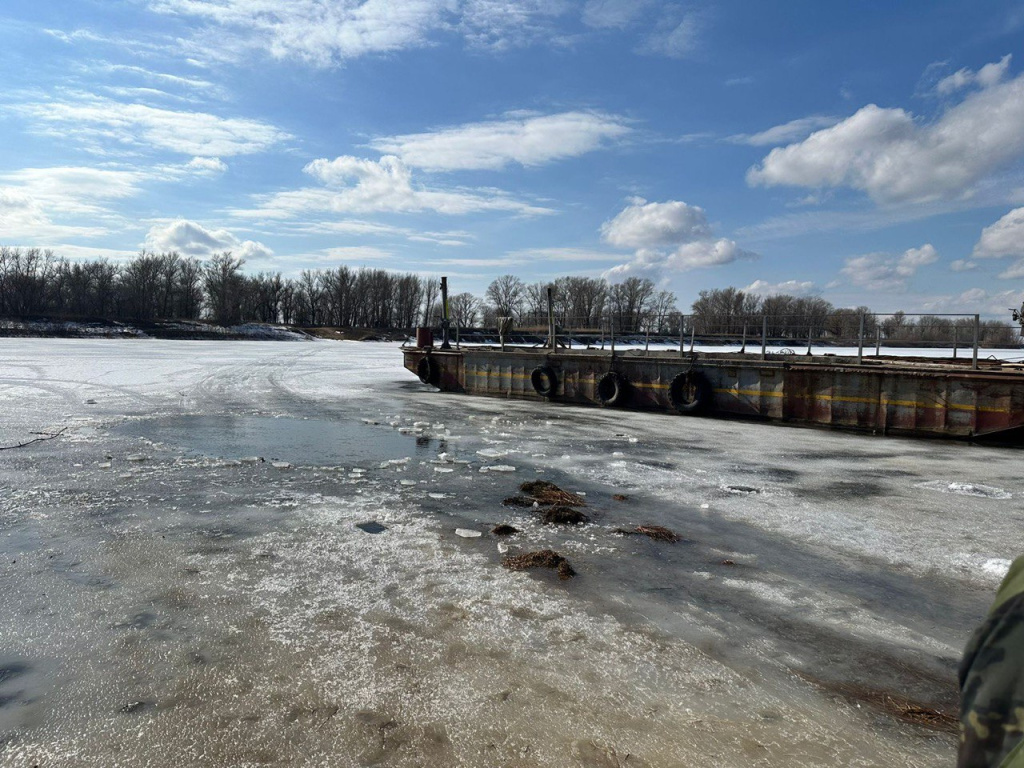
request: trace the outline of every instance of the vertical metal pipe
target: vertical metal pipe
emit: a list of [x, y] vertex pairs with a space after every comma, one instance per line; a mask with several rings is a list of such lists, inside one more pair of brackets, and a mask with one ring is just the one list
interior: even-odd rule
[[881, 326], [877, 324], [876, 329], [876, 357], [880, 357]]
[[973, 348], [972, 369], [977, 370], [978, 368], [978, 352], [980, 332], [980, 314], [974, 314], [974, 329]]
[[645, 340], [645, 354], [649, 353], [650, 333], [650, 328], [648, 327], [646, 331]]
[[958, 351], [958, 326], [954, 323], [953, 332], [953, 359], [956, 360]]
[[614, 316], [610, 316], [610, 347], [611, 357], [614, 358], [615, 352], [615, 323]]
[[547, 289], [548, 321], [549, 329], [549, 341], [552, 352], [557, 351], [557, 342], [554, 315], [553, 300], [553, 286], [549, 285]]
[[449, 336], [450, 328], [447, 277], [443, 275], [440, 286], [442, 306], [442, 343], [440, 348], [446, 350], [451, 348]]
[[685, 341], [684, 332], [684, 321], [685, 315], [680, 314], [679, 319], [679, 347], [680, 359], [684, 356]]
[[695, 336], [695, 322], [691, 326], [690, 349], [691, 356], [694, 352]]
[[762, 317], [761, 349], [761, 358], [763, 361], [766, 357], [766, 350], [767, 328], [767, 316]]
[[864, 334], [865, 330], [865, 316], [863, 312], [860, 315], [858, 344], [858, 364], [861, 364], [863, 360]]
[[813, 325], [810, 325], [808, 331], [808, 339], [807, 356], [811, 356], [812, 354]]

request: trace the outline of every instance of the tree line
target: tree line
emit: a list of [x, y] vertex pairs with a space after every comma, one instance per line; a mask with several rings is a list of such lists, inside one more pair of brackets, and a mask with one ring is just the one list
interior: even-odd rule
[[[441, 315], [439, 282], [434, 278], [379, 269], [347, 267], [302, 271], [297, 279], [270, 272], [244, 273], [244, 261], [225, 251], [205, 261], [171, 252], [158, 254], [145, 251], [120, 264], [104, 259], [71, 261], [45, 249], [0, 247], [0, 318], [50, 317], [95, 318], [128, 322], [180, 319], [206, 319], [222, 325], [257, 322], [295, 325], [409, 330], [418, 325], [437, 326]], [[913, 342], [949, 342], [955, 335], [965, 344], [973, 342], [973, 318], [932, 316], [908, 317], [901, 312], [878, 318], [869, 307], [837, 308], [823, 298], [776, 295], [764, 297], [733, 288], [702, 290], [687, 316], [680, 312], [674, 292], [661, 289], [650, 279], [631, 276], [615, 284], [597, 277], [563, 276], [551, 282], [527, 283], [510, 273], [492, 280], [481, 298], [467, 291], [449, 296], [449, 311], [453, 324], [460, 329], [496, 328], [500, 318], [511, 318], [515, 328], [545, 330], [550, 309], [558, 326], [565, 331], [737, 337], [746, 332], [750, 338], [759, 337], [764, 317], [772, 339], [857, 339], [864, 322], [864, 337]], [[1016, 331], [1005, 323], [987, 321], [980, 325], [983, 344], [1016, 344]]]

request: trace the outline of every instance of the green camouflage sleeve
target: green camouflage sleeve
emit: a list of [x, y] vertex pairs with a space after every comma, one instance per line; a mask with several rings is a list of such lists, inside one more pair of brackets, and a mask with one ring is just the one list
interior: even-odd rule
[[998, 592], [988, 616], [969, 641], [959, 668], [961, 741], [959, 751], [958, 768], [1024, 768], [1024, 612], [1024, 557], [1020, 557], [1012, 565]]

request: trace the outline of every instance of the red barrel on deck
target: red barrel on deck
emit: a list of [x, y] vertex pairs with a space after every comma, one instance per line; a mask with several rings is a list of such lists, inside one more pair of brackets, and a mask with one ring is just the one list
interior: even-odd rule
[[419, 348], [428, 348], [433, 346], [433, 333], [431, 328], [427, 327], [417, 327], [416, 332], [416, 346]]

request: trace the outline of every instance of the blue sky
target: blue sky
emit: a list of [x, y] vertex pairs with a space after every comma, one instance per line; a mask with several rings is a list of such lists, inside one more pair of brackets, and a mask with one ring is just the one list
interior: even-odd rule
[[124, 258], [144, 248], [205, 257], [225, 249], [245, 257], [248, 270], [285, 273], [348, 264], [449, 275], [454, 289], [481, 293], [493, 277], [510, 272], [529, 282], [570, 274], [650, 277], [689, 305], [700, 289], [732, 286], [763, 293], [817, 294], [843, 307], [865, 303], [878, 310], [1002, 313], [1024, 296], [1024, 4], [1004, 2], [772, 2], [664, 3], [639, 0], [405, 0], [229, 0], [5, 1], [0, 12], [0, 245], [47, 246], [70, 258]]

